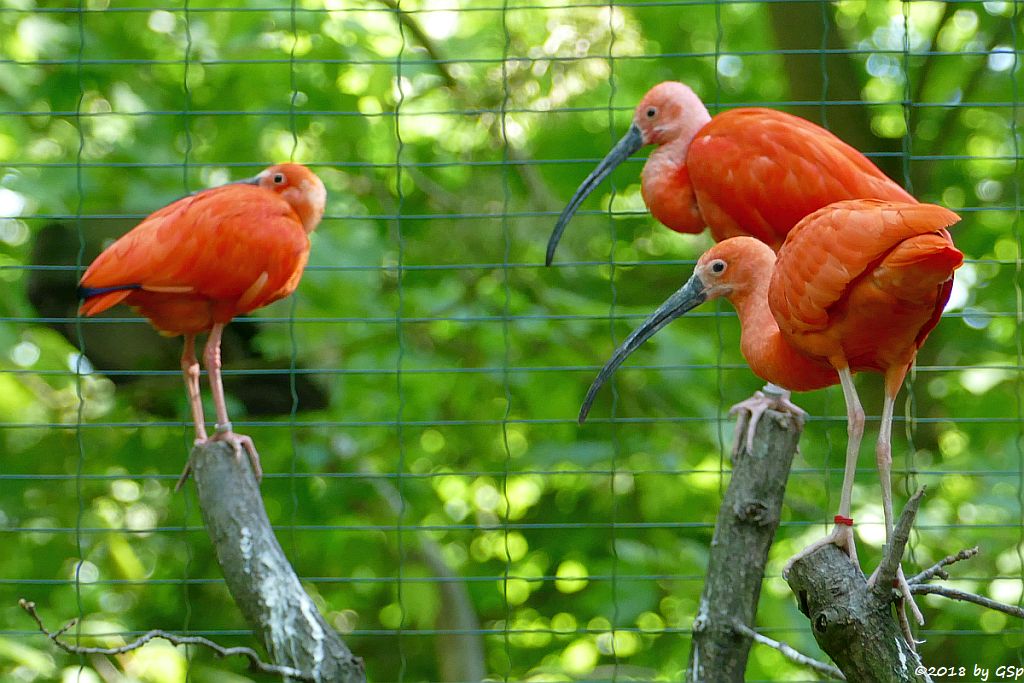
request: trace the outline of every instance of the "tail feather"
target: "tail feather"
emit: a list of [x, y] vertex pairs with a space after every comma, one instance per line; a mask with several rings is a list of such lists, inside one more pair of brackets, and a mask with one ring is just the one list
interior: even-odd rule
[[947, 234], [930, 233], [913, 237], [902, 242], [886, 256], [872, 274], [875, 284], [884, 291], [888, 291], [903, 301], [933, 301], [936, 287], [950, 279], [954, 270], [962, 264], [963, 254], [954, 247]]
[[123, 285], [107, 287], [92, 287], [80, 286], [78, 290], [79, 298], [83, 300], [79, 310], [80, 315], [90, 316], [97, 314], [123, 301], [134, 291], [140, 289], [141, 285]]
[[963, 260], [963, 255], [950, 241], [948, 234], [931, 233], [914, 237], [906, 240], [894, 249], [885, 259], [885, 264], [890, 267], [903, 268], [912, 267], [945, 272], [947, 274], [959, 266]]

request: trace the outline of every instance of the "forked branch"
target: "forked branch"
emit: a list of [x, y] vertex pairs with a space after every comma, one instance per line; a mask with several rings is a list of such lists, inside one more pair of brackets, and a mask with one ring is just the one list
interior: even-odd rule
[[[911, 497], [899, 518], [889, 546], [885, 549], [873, 586], [869, 587], [860, 569], [837, 547], [829, 545], [795, 562], [789, 576], [789, 584], [797, 598], [800, 609], [811, 621], [815, 639], [849, 680], [929, 681], [925, 668], [909, 643], [900, 633], [900, 624], [893, 618], [892, 603], [900, 598], [899, 592], [891, 588], [924, 491], [921, 489]], [[1024, 610], [986, 597], [943, 586], [928, 584], [934, 578], [948, 579], [947, 566], [972, 558], [980, 552], [976, 546], [946, 557], [908, 580], [911, 594], [931, 594], [969, 602], [1024, 619]]]

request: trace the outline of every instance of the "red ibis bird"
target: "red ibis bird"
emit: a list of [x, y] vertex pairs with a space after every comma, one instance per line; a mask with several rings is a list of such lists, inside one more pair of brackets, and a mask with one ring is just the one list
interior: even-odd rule
[[677, 82], [662, 82], [649, 90], [638, 105], [627, 133], [583, 181], [560, 216], [548, 244], [546, 262], [550, 265], [562, 233], [582, 202], [616, 167], [645, 145], [656, 145], [642, 172], [642, 195], [653, 216], [673, 231], [696, 234], [708, 227], [715, 241], [742, 235], [754, 237], [778, 251], [790, 230], [805, 216], [831, 203], [847, 199], [871, 198], [910, 203], [917, 201], [863, 155], [830, 132], [802, 118], [779, 111], [762, 108], [736, 108], [711, 117], [702, 101], [688, 86]]
[[[901, 187], [882, 173], [869, 159], [828, 131], [798, 116], [763, 108], [736, 108], [711, 117], [701, 99], [685, 84], [668, 81], [650, 88], [636, 108], [630, 129], [578, 188], [559, 218], [547, 245], [546, 264], [551, 265], [560, 237], [581, 203], [615, 168], [646, 144], [658, 146], [643, 167], [641, 188], [644, 201], [654, 217], [676, 232], [699, 233], [707, 226], [716, 242], [735, 236], [752, 236], [778, 251], [789, 232], [803, 217], [833, 202], [850, 199], [871, 198], [910, 203], [917, 201]], [[788, 392], [770, 384], [763, 391], [731, 408], [750, 410], [746, 439], [750, 447], [759, 417], [767, 409], [800, 410], [788, 400]]]
[[[856, 560], [852, 529], [851, 500], [856, 463], [864, 427], [864, 415], [851, 374], [867, 370], [885, 375], [885, 395], [876, 450], [887, 538], [893, 531], [891, 482], [891, 426], [895, 399], [916, 353], [938, 321], [951, 292], [953, 271], [962, 264], [963, 254], [954, 247], [947, 228], [960, 220], [956, 214], [940, 206], [863, 199], [837, 202], [812, 213], [794, 227], [777, 255], [763, 242], [748, 236], [726, 239], [711, 248], [698, 261], [692, 277], [621, 344], [593, 382], [580, 411], [580, 423], [585, 420], [597, 391], [626, 357], [668, 323], [703, 302], [723, 296], [736, 308], [742, 327], [741, 350], [752, 370], [765, 380], [789, 390], [806, 391], [841, 383], [847, 408], [849, 438], [842, 491], [834, 530], [827, 538], [802, 552], [797, 558], [824, 544], [835, 543]], [[910, 597], [901, 569], [899, 575], [904, 595]]]
[[[122, 302], [141, 312], [162, 335], [185, 337], [181, 364], [195, 428], [195, 444], [221, 440], [231, 444], [238, 458], [244, 447], [258, 479], [262, 473], [256, 448], [250, 437], [235, 433], [228, 417], [221, 376], [220, 341], [224, 327], [235, 317], [257, 309], [291, 294], [296, 289], [308, 259], [310, 247], [309, 234], [317, 227], [325, 210], [326, 190], [321, 180], [303, 165], [288, 163], [269, 167], [255, 177], [205, 190], [178, 200], [152, 214], [102, 252], [88, 268], [80, 281], [81, 314], [92, 316]], [[209, 332], [204, 355], [216, 412], [215, 434], [207, 438], [199, 383], [200, 371], [195, 352], [196, 335]], [[187, 466], [178, 486], [190, 471]]]

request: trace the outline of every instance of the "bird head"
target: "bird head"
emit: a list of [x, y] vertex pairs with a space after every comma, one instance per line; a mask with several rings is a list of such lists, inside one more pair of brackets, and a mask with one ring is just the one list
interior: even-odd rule
[[689, 143], [700, 129], [711, 119], [706, 108], [691, 88], [677, 82], [663, 82], [650, 89], [637, 107], [632, 123], [626, 133], [579, 186], [560, 216], [547, 245], [546, 264], [552, 264], [555, 249], [566, 227], [578, 208], [586, 198], [613, 170], [641, 148], [648, 144], [662, 145], [674, 142], [682, 142], [683, 146], [678, 152], [684, 156]]
[[639, 132], [643, 144], [663, 145], [682, 139], [688, 144], [702, 127], [710, 121], [710, 116], [704, 104], [691, 88], [679, 82], [667, 81], [655, 86], [648, 91], [636, 108], [632, 124]]
[[324, 214], [326, 199], [326, 189], [320, 178], [303, 165], [292, 163], [284, 163], [269, 167], [247, 182], [279, 194], [288, 202], [299, 217], [306, 232], [311, 233], [318, 225]]
[[586, 419], [597, 392], [629, 355], [669, 323], [708, 300], [723, 297], [733, 300], [738, 296], [742, 296], [764, 281], [763, 273], [770, 273], [776, 256], [770, 247], [751, 237], [735, 237], [717, 244], [700, 257], [690, 278], [635, 330], [625, 339], [599, 373], [588, 391], [579, 415], [580, 424]]
[[745, 293], [763, 280], [761, 273], [770, 273], [776, 258], [774, 251], [766, 244], [752, 237], [742, 236], [725, 240], [713, 246], [698, 259], [693, 274], [685, 287], [695, 280], [699, 282], [699, 288], [704, 297], [702, 301], [723, 297], [731, 299]]

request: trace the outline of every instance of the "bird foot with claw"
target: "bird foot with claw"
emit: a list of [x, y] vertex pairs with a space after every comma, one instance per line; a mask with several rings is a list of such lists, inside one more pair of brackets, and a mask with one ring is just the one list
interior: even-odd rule
[[[224, 441], [231, 445], [236, 458], [241, 459], [242, 455], [242, 449], [244, 448], [248, 456], [258, 483], [262, 480], [262, 469], [258, 455], [251, 437], [234, 433], [229, 428], [225, 430], [218, 430], [213, 437], [195, 439], [193, 447], [200, 446], [213, 441]], [[175, 485], [175, 492], [179, 492], [190, 476], [192, 471], [192, 462], [190, 458]]]
[[832, 532], [824, 538], [809, 545], [788, 560], [782, 571], [783, 579], [787, 578], [791, 568], [797, 561], [815, 552], [826, 545], [835, 545], [845, 552], [854, 564], [859, 566], [858, 563], [852, 524], [836, 523]]
[[262, 480], [262, 469], [258, 453], [251, 437], [235, 433], [231, 430], [231, 423], [224, 425], [217, 425], [215, 434], [208, 441], [220, 441], [225, 442], [232, 446], [236, 458], [241, 459], [242, 455], [242, 450], [244, 449], [248, 457], [258, 483]]
[[763, 414], [768, 410], [773, 410], [792, 415], [802, 423], [807, 415], [805, 411], [789, 400], [789, 392], [777, 392], [767, 388], [755, 392], [753, 396], [732, 406], [729, 411], [730, 416], [734, 416], [743, 411], [750, 413], [745, 430], [745, 441], [742, 434], [738, 433], [734, 436], [733, 451], [733, 457], [738, 456], [741, 450], [741, 443], [745, 443], [747, 453], [752, 453], [756, 428]]

